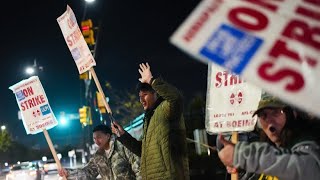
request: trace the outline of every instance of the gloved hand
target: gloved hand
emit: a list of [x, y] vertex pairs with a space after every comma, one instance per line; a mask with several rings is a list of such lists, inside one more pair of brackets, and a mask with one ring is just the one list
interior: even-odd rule
[[139, 81], [142, 83], [152, 83], [150, 82], [153, 76], [152, 75], [149, 64], [147, 62], [146, 64], [142, 63], [138, 65], [140, 66], [139, 70], [138, 70], [141, 76], [141, 78], [139, 78]]

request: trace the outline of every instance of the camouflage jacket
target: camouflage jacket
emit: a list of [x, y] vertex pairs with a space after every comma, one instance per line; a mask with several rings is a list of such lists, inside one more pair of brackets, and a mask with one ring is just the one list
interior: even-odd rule
[[75, 170], [69, 170], [67, 180], [80, 180], [95, 179], [100, 173], [101, 179], [106, 180], [132, 180], [136, 179], [141, 180], [140, 171], [140, 158], [131, 152], [124, 146], [120, 142], [116, 140], [114, 136], [113, 136], [110, 142], [110, 151], [107, 157], [105, 150], [97, 150], [97, 151], [90, 160], [83, 168]]

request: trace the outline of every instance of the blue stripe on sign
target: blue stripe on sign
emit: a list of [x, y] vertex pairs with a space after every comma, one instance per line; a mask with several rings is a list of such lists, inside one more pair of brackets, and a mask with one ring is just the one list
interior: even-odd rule
[[21, 101], [21, 100], [25, 99], [25, 96], [22, 90], [18, 91], [17, 91], [15, 95], [17, 96], [15, 97], [19, 100], [17, 101]]
[[200, 54], [204, 56], [210, 60], [240, 75], [242, 71], [256, 52], [262, 44], [263, 40], [248, 33], [235, 28], [229, 25], [222, 24], [212, 35], [200, 51]]
[[49, 114], [51, 112], [50, 109], [49, 105], [47, 104], [42, 106], [41, 105], [40, 109], [43, 116]]

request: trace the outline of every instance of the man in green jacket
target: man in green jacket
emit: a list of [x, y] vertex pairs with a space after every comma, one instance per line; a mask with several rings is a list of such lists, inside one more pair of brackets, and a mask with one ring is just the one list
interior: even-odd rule
[[181, 93], [174, 87], [159, 78], [154, 79], [151, 72], [149, 64], [142, 63], [140, 66], [139, 72], [141, 76], [139, 79], [140, 83], [137, 88], [139, 92], [140, 101], [145, 111], [143, 130], [143, 136], [142, 141], [138, 141], [124, 131], [122, 127], [115, 122], [112, 125], [112, 129], [113, 133], [120, 135], [119, 140], [130, 150], [140, 156], [141, 154], [141, 175], [143, 180], [166, 179], [190, 179], [189, 174], [188, 159], [186, 139], [186, 131], [183, 116], [183, 103]]

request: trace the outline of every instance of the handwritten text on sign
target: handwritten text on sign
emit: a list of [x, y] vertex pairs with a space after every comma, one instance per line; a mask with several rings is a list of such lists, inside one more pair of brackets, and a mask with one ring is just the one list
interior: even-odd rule
[[206, 114], [206, 130], [210, 133], [215, 133], [237, 131], [251, 131], [254, 129], [256, 122], [256, 117], [252, 117], [252, 116], [258, 105], [261, 95], [261, 90], [253, 86], [246, 82], [237, 75], [232, 74], [218, 66], [213, 63], [209, 64], [208, 79], [207, 101]]

